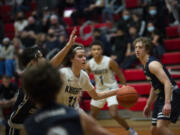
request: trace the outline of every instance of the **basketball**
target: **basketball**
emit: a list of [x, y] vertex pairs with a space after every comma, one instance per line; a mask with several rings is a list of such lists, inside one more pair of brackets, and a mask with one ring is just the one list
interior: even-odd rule
[[126, 108], [129, 108], [135, 105], [138, 99], [138, 94], [135, 88], [130, 86], [124, 86], [121, 88], [120, 89], [117, 94], [117, 99], [120, 105]]

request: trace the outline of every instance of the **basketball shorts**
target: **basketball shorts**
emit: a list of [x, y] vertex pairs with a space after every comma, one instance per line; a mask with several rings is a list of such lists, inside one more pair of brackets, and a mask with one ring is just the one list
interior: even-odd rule
[[169, 116], [165, 116], [162, 112], [163, 107], [164, 105], [165, 99], [161, 97], [158, 97], [155, 103], [154, 102], [154, 106], [152, 116], [152, 125], [155, 126], [156, 126], [157, 122], [157, 120], [168, 120], [172, 122], [172, 123], [176, 123], [176, 121], [177, 121], [180, 114], [180, 89], [174, 89], [173, 91], [171, 103], [171, 114]]
[[[100, 108], [104, 107], [104, 106], [107, 101], [108, 108], [109, 107], [113, 105], [118, 105], [118, 102], [116, 96], [112, 96], [104, 99], [98, 100], [91, 99], [91, 103], [90, 104], [95, 107]], [[106, 90], [95, 90], [98, 92], [103, 92], [108, 90], [109, 91], [111, 89], [108, 89]], [[111, 91], [112, 90], [113, 90], [112, 88]]]

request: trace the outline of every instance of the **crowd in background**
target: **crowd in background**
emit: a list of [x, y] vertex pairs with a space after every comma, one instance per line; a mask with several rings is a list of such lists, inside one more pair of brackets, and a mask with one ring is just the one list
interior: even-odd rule
[[[19, 64], [19, 57], [23, 51], [24, 48], [35, 46], [35, 45], [42, 49], [43, 54], [47, 59], [51, 59], [59, 50], [63, 48], [69, 36], [67, 31], [68, 25], [63, 20], [65, 9], [72, 9], [71, 18], [74, 26], [80, 26], [79, 19], [85, 19], [85, 21], [91, 21], [91, 24], [98, 23], [108, 22], [112, 24], [112, 29], [93, 29], [92, 35], [93, 39], [100, 40], [104, 43], [104, 54], [109, 56], [116, 61], [122, 69], [134, 68], [138, 61], [134, 53], [133, 41], [138, 37], [143, 36], [147, 36], [151, 38], [154, 44], [153, 53], [160, 59], [165, 51], [163, 44], [163, 40], [165, 37], [165, 28], [170, 25], [180, 25], [179, 14], [180, 0], [139, 0], [138, 8], [132, 9], [127, 9], [126, 7], [125, 0], [1, 0], [0, 5], [11, 5], [12, 7], [10, 17], [15, 29], [14, 38], [5, 37], [3, 29], [4, 25], [3, 20], [0, 16], [0, 77], [7, 79], [11, 78], [15, 78], [15, 83], [18, 83], [18, 79], [23, 72], [22, 68]], [[11, 97], [7, 97], [3, 94], [4, 86], [3, 82], [0, 87], [0, 97], [6, 98], [8, 100], [13, 98], [16, 92], [11, 92], [13, 93]], [[30, 6], [32, 2], [36, 2], [37, 8], [32, 10]], [[87, 58], [91, 58], [90, 53], [87, 53]], [[118, 15], [118, 19], [114, 17]], [[32, 13], [29, 15], [26, 13]], [[18, 90], [14, 88], [13, 90]], [[102, 18], [100, 22], [100, 18]], [[10, 85], [10, 81], [8, 85]]]

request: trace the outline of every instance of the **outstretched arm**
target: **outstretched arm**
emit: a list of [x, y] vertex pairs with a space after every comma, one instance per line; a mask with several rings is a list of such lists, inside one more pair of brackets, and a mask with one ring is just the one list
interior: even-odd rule
[[75, 42], [77, 36], [75, 35], [76, 31], [76, 28], [74, 28], [70, 36], [70, 39], [69, 40], [63, 49], [54, 56], [50, 61], [50, 62], [54, 67], [58, 67], [62, 62], [64, 58], [72, 46]]

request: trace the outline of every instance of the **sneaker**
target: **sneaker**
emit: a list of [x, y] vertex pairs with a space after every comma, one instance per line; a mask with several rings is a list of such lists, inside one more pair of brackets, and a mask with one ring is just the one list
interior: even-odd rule
[[138, 134], [133, 128], [129, 128], [128, 132], [129, 130], [129, 134], [127, 135], [138, 135]]
[[171, 24], [169, 25], [171, 26], [175, 26], [179, 25], [179, 21], [175, 21]]

